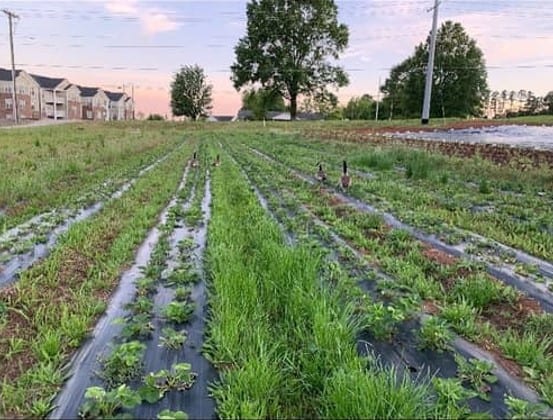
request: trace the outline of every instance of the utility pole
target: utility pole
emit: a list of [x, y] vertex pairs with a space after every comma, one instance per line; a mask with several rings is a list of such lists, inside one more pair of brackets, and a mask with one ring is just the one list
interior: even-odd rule
[[376, 109], [375, 121], [378, 121], [379, 111], [380, 93], [380, 89], [381, 79], [379, 75], [377, 90], [377, 94]]
[[17, 104], [16, 81], [16, 74], [14, 57], [13, 34], [13, 18], [17, 19], [20, 17], [15, 14], [11, 12], [6, 9], [1, 10], [8, 16], [9, 24], [9, 33], [11, 53], [12, 75], [12, 85], [13, 93], [12, 91], [13, 111], [13, 117], [16, 124], [19, 122], [18, 108]]
[[432, 84], [433, 80], [433, 75], [434, 59], [436, 43], [437, 31], [438, 13], [438, 9], [440, 4], [440, 0], [435, 0], [433, 11], [433, 18], [431, 38], [430, 46], [428, 63], [426, 71], [426, 83], [425, 87], [423, 109], [421, 122], [424, 125], [429, 123], [430, 108]]

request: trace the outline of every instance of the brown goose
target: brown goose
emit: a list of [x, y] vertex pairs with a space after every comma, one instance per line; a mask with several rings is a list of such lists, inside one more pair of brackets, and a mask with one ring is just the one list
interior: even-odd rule
[[197, 156], [197, 152], [194, 152], [193, 158], [191, 164], [192, 167], [198, 167], [199, 163], [198, 165]]
[[348, 189], [351, 185], [351, 177], [348, 172], [347, 163], [344, 159], [343, 164], [343, 173], [341, 177], [341, 184], [343, 189]]
[[318, 165], [319, 169], [317, 173], [316, 178], [320, 183], [325, 182], [327, 178], [326, 174], [323, 169], [321, 163], [318, 163]]
[[220, 157], [218, 153], [215, 160], [213, 163], [213, 165], [214, 167], [218, 167], [220, 164]]

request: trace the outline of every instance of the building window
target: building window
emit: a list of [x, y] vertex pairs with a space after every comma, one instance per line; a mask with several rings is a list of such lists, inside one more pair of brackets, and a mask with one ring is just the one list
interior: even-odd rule
[[8, 109], [12, 109], [12, 99], [10, 98], [6, 98], [5, 101], [5, 108]]

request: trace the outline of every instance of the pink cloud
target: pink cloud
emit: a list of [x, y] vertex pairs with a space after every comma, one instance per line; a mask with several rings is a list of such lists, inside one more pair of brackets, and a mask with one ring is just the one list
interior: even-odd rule
[[154, 35], [158, 33], [173, 31], [177, 29], [181, 24], [172, 18], [169, 13], [167, 13], [157, 8], [146, 7], [146, 8], [139, 7], [139, 3], [138, 0], [110, 0], [104, 5], [107, 11], [116, 15], [128, 16], [137, 18], [141, 24], [143, 31], [148, 35]]

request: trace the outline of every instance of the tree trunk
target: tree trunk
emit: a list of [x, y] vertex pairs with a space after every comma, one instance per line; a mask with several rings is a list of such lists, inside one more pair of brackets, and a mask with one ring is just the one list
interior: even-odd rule
[[290, 104], [290, 110], [291, 120], [296, 120], [297, 110], [297, 95], [295, 94], [293, 95], [291, 95]]

